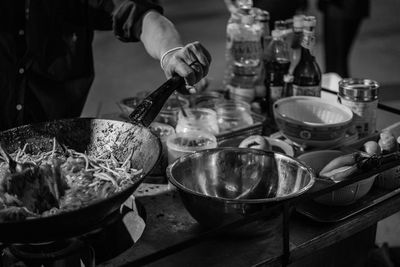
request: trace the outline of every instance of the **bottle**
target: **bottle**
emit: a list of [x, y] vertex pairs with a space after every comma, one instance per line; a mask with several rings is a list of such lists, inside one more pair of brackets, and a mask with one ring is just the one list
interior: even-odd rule
[[301, 44], [303, 28], [303, 21], [305, 16], [300, 14], [294, 16], [292, 22], [293, 22], [292, 27], [292, 33], [289, 51], [290, 55], [290, 64], [289, 68], [288, 73], [284, 75], [284, 81], [283, 96], [288, 97], [293, 96], [293, 79], [294, 81], [293, 73], [295, 68], [298, 64], [300, 60], [301, 54]]
[[246, 14], [250, 14], [253, 4], [252, 0], [238, 0], [237, 3], [238, 9], [231, 11], [230, 16], [227, 23], [226, 32], [226, 45], [225, 54], [226, 64], [224, 82], [225, 86], [229, 80], [232, 73], [233, 59], [233, 53], [232, 49], [234, 37], [238, 34], [241, 21], [241, 16]]
[[283, 40], [284, 31], [274, 29], [272, 32], [272, 40], [267, 48], [268, 52], [269, 59], [267, 59], [265, 68], [266, 70], [266, 77], [265, 81], [269, 94], [266, 96], [269, 98], [270, 106], [278, 99], [282, 98], [283, 94], [284, 76], [288, 71], [290, 63], [289, 54], [287, 43]]
[[315, 44], [315, 32], [316, 20], [314, 16], [305, 16], [303, 23], [303, 35], [301, 43], [301, 57], [299, 62], [295, 68], [293, 74], [293, 95], [297, 96], [302, 95], [321, 97], [321, 71], [319, 66], [312, 52]]
[[262, 106], [264, 106], [263, 101], [265, 101], [266, 93], [265, 82], [264, 84], [265, 78], [265, 67], [263, 63], [266, 57], [265, 52], [272, 38], [270, 34], [269, 19], [270, 19], [269, 12], [267, 11], [256, 8], [253, 9], [256, 13], [256, 22], [260, 28], [261, 34], [261, 39], [260, 39], [262, 51], [261, 57], [261, 61], [259, 65], [257, 74], [258, 76], [255, 87], [255, 103], [252, 103], [253, 110], [258, 113], [262, 113]]
[[226, 59], [227, 63], [225, 77], [225, 85], [229, 82], [234, 65], [246, 67], [257, 73], [257, 69], [253, 67], [260, 65], [262, 52], [261, 41], [261, 29], [256, 21], [256, 15], [252, 8], [252, 0], [238, 0], [238, 8], [237, 12], [232, 13], [227, 25]]
[[257, 70], [257, 66], [252, 68], [243, 66], [234, 65], [231, 76], [227, 85], [226, 88], [229, 93], [229, 98], [232, 99], [244, 101], [250, 103], [255, 99], [255, 87], [258, 79]]
[[293, 18], [293, 33], [291, 42], [290, 47], [290, 56], [291, 62], [288, 73], [292, 76], [295, 68], [298, 64], [300, 60], [301, 54], [301, 44], [303, 28], [303, 21], [305, 16], [303, 15], [295, 15]]

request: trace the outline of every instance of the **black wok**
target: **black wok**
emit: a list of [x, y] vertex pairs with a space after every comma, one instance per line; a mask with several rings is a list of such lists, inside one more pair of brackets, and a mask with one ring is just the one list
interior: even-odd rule
[[135, 190], [158, 161], [161, 153], [161, 144], [159, 140], [147, 127], [156, 116], [171, 93], [176, 89], [180, 90], [185, 83], [181, 77], [173, 77], [156, 90], [141, 103], [130, 116], [133, 123], [89, 118], [79, 118], [55, 121], [23, 126], [0, 132], [0, 138], [6, 151], [10, 153], [27, 143], [34, 143], [40, 148], [51, 150], [54, 136], [61, 143], [80, 152], [86, 151], [90, 154], [108, 149], [112, 149], [117, 158], [124, 159], [129, 155], [129, 151], [134, 148], [134, 153], [131, 160], [134, 168], [143, 170], [144, 175], [137, 178], [131, 186], [109, 198], [98, 201], [76, 210], [70, 211], [47, 217], [37, 218], [14, 222], [0, 222], [0, 243], [6, 244], [25, 243], [37, 243], [54, 241], [83, 234], [96, 228], [99, 223], [118, 209]]

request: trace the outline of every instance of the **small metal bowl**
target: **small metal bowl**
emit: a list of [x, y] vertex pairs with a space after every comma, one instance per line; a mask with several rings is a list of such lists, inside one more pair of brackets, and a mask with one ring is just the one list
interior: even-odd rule
[[[346, 206], [354, 203], [367, 194], [373, 186], [375, 179], [377, 175], [370, 176], [371, 177], [330, 192], [314, 199], [315, 202], [329, 206]], [[337, 150], [319, 150], [302, 154], [297, 158], [302, 162], [314, 170], [317, 175], [323, 168], [326, 165], [335, 158], [345, 154], [345, 152]], [[311, 192], [320, 190], [335, 184], [335, 182], [331, 180], [320, 178], [318, 175], [315, 180], [315, 183], [311, 190]]]
[[208, 227], [214, 227], [226, 224], [242, 218], [249, 214], [264, 210], [267, 214], [270, 207], [275, 213], [278, 202], [301, 195], [311, 188], [315, 178], [311, 169], [292, 157], [278, 153], [253, 149], [241, 148], [216, 148], [196, 152], [179, 158], [167, 168], [167, 176], [169, 180], [179, 191], [183, 204], [191, 215], [202, 225]]

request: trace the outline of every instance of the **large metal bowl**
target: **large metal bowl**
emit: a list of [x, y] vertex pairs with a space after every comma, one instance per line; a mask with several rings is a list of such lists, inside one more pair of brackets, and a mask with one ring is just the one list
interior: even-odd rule
[[244, 148], [217, 148], [201, 151], [181, 157], [171, 164], [167, 169], [167, 176], [169, 180], [179, 191], [183, 204], [191, 215], [202, 225], [208, 227], [214, 227], [229, 223], [242, 218], [249, 214], [264, 210], [267, 215], [270, 208], [272, 213], [276, 213], [275, 209], [281, 201], [301, 195], [311, 188], [315, 178], [311, 169], [292, 157], [278, 153]]

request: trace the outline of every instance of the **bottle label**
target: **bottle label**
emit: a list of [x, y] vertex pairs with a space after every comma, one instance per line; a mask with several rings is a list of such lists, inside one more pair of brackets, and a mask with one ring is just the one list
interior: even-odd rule
[[292, 87], [293, 96], [311, 96], [320, 97], [321, 95], [321, 88], [318, 84], [318, 86], [301, 86], [293, 84]]
[[270, 97], [273, 104], [275, 101], [280, 99], [281, 97], [282, 99], [283, 90], [283, 86], [270, 86]]
[[360, 138], [366, 137], [369, 135], [374, 133], [376, 129], [376, 125], [377, 111], [378, 100], [367, 102], [358, 102], [339, 97], [338, 102], [350, 108], [353, 112], [353, 126], [357, 132]]
[[260, 41], [240, 41], [234, 40], [232, 44], [231, 51], [233, 58], [235, 61], [244, 65], [258, 65], [260, 60], [261, 52], [262, 50]]

